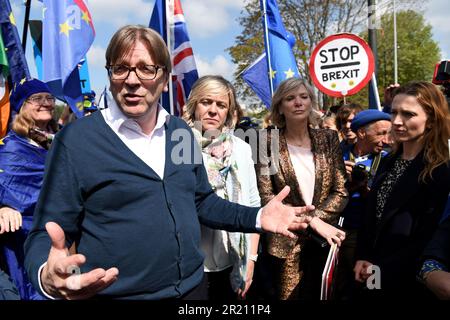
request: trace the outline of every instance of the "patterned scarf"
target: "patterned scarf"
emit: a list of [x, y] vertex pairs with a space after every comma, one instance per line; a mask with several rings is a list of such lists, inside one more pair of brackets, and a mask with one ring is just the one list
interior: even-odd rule
[[[199, 143], [200, 142], [203, 154], [206, 155], [205, 167], [207, 171], [209, 181], [215, 192], [218, 195], [222, 198], [234, 202], [239, 202], [240, 199], [241, 187], [237, 177], [238, 168], [236, 162], [232, 160], [231, 156], [233, 149], [232, 133], [228, 129], [224, 129], [220, 135], [216, 138], [200, 137]], [[231, 176], [233, 188], [233, 195], [228, 195], [226, 184], [226, 181], [229, 174]]]
[[[231, 157], [233, 150], [232, 130], [225, 127], [217, 137], [205, 137], [196, 129], [192, 127], [196, 140], [200, 145], [203, 153], [206, 157], [204, 164], [207, 171], [208, 179], [215, 193], [222, 198], [235, 203], [240, 203], [242, 198], [241, 193], [241, 185], [238, 179], [238, 166], [235, 160]], [[247, 257], [249, 253], [250, 247], [249, 235], [242, 233], [228, 232], [229, 247], [229, 251], [233, 259], [233, 270], [230, 276], [232, 286], [234, 290], [244, 287], [247, 270]], [[229, 174], [231, 178], [232, 194], [228, 194], [226, 182]]]

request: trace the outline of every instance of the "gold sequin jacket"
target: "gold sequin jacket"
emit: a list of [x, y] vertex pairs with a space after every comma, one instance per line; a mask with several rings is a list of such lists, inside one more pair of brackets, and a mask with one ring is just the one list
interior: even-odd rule
[[[337, 222], [339, 215], [348, 202], [348, 193], [344, 185], [346, 173], [338, 138], [336, 132], [328, 129], [316, 129], [308, 128], [311, 141], [311, 149], [314, 158], [315, 172], [315, 183], [312, 203], [317, 209], [311, 214], [332, 225]], [[277, 162], [275, 154], [271, 149], [272, 138], [277, 136], [268, 132], [267, 139], [267, 144], [262, 143], [263, 148], [268, 147], [261, 152], [269, 156], [262, 161], [258, 161], [256, 167], [258, 182], [258, 188], [260, 193], [262, 206], [267, 203], [287, 185], [292, 189], [283, 203], [294, 206], [305, 206], [299, 186], [302, 181], [298, 181], [290, 158], [286, 140], [283, 130], [279, 132], [279, 153]], [[302, 232], [297, 239], [292, 239], [279, 235], [267, 234], [267, 247], [269, 254], [284, 259], [294, 248], [297, 244], [301, 244], [308, 237]], [[276, 167], [277, 173], [268, 175], [269, 167]]]

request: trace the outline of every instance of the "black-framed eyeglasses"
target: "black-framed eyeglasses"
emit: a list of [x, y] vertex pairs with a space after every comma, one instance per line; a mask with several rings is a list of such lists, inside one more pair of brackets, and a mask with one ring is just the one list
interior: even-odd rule
[[49, 96], [33, 96], [27, 99], [27, 101], [37, 105], [43, 105], [45, 101], [46, 102], [49, 104], [51, 104], [55, 103], [56, 99], [54, 96], [47, 95]]
[[165, 66], [151, 65], [142, 65], [131, 67], [124, 65], [109, 65], [111, 66], [106, 66], [109, 76], [113, 80], [123, 80], [127, 79], [131, 71], [134, 71], [137, 77], [141, 80], [151, 80], [155, 79], [160, 69], [165, 69]]

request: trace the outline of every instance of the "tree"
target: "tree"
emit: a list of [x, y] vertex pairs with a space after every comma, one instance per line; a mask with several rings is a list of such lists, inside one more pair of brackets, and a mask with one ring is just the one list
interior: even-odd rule
[[[411, 10], [397, 12], [397, 35], [398, 77], [398, 83], [404, 84], [410, 81], [417, 80], [431, 81], [434, 71], [435, 64], [440, 61], [440, 50], [437, 42], [432, 39], [432, 26], [426, 23], [422, 13]], [[384, 90], [389, 84], [394, 84], [394, 53], [393, 40], [394, 36], [393, 29], [393, 13], [385, 13], [381, 18], [381, 28], [377, 34], [378, 69], [377, 78], [378, 88], [381, 101], [383, 100]], [[367, 106], [367, 90], [364, 90], [349, 99]], [[367, 40], [367, 31], [360, 35]]]
[[[398, 79], [401, 84], [413, 80], [422, 80], [431, 81], [433, 74], [435, 64], [440, 60], [440, 50], [438, 44], [432, 38], [432, 26], [426, 23], [422, 14], [412, 10], [397, 12], [397, 31]], [[394, 82], [394, 63], [393, 40], [393, 19], [392, 14], [389, 15], [385, 14], [381, 19], [383, 29], [382, 29], [378, 38], [378, 82], [380, 87], [383, 88]]]
[[258, 100], [252, 90], [244, 83], [243, 79], [239, 76], [241, 72], [259, 56], [264, 50], [264, 34], [261, 25], [261, 13], [258, 0], [253, 0], [247, 2], [238, 20], [243, 29], [240, 35], [236, 36], [236, 45], [227, 49], [231, 57], [232, 61], [237, 67], [234, 75], [235, 79], [234, 83], [239, 97], [245, 99], [247, 107], [261, 107], [262, 103]]

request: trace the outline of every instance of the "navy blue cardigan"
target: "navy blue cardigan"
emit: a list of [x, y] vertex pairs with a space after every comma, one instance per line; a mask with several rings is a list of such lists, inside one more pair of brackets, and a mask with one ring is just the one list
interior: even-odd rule
[[[35, 210], [33, 227], [25, 244], [26, 259], [25, 264], [34, 286], [38, 288], [38, 269], [47, 259], [50, 247], [50, 240], [45, 230], [45, 222], [52, 221], [58, 223], [65, 231], [68, 246], [75, 242], [78, 252], [84, 254], [87, 260], [81, 271], [85, 272], [98, 267], [107, 268], [116, 267], [120, 270], [118, 280], [99, 294], [114, 298], [151, 299], [179, 297], [200, 283], [203, 273], [203, 255], [200, 249], [200, 222], [210, 227], [234, 231], [255, 232], [257, 208], [244, 207], [226, 201], [215, 195], [210, 186], [201, 158], [200, 151], [188, 126], [180, 119], [172, 117], [165, 123], [166, 137], [166, 149], [164, 178], [162, 179], [127, 147], [105, 122], [100, 111], [90, 116], [78, 120], [58, 133], [53, 143], [47, 159], [45, 176], [38, 203]], [[187, 163], [175, 164], [171, 156], [180, 156]], [[192, 159], [200, 159], [196, 165]]]

